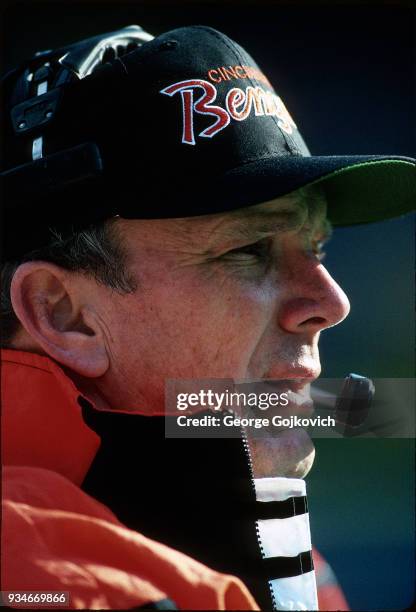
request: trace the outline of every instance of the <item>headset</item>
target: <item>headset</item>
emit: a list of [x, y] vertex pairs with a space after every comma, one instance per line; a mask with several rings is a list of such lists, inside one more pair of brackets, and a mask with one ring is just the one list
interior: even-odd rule
[[58, 49], [38, 52], [15, 69], [6, 74], [2, 81], [3, 115], [3, 139], [2, 170], [0, 174], [3, 197], [3, 212], [7, 219], [13, 214], [11, 210], [18, 203], [24, 201], [35, 204], [37, 199], [45, 198], [52, 194], [63, 193], [67, 187], [90, 182], [103, 176], [103, 165], [99, 149], [96, 143], [90, 141], [49, 153], [44, 152], [48, 144], [53, 141], [53, 133], [57, 125], [56, 118], [57, 110], [68, 93], [69, 86], [102, 69], [106, 64], [116, 62], [122, 56], [133, 51], [155, 37], [139, 26], [131, 25], [116, 31], [92, 37]]

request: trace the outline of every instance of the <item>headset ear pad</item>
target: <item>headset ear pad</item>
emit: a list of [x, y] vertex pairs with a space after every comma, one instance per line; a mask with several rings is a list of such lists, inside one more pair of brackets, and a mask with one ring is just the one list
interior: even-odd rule
[[[64, 233], [85, 227], [113, 215], [119, 192], [110, 187], [115, 182], [104, 178], [102, 148], [107, 150], [106, 172], [111, 175], [111, 159], [120, 156], [123, 146], [110, 147], [110, 141], [116, 136], [107, 129], [112, 124], [120, 106], [111, 101], [111, 88], [116, 95], [121, 94], [120, 75], [125, 78], [125, 71], [118, 58], [125, 57], [154, 37], [135, 24], [117, 31], [90, 38], [56, 50], [38, 53], [23, 65], [7, 74], [1, 82], [1, 95], [4, 111], [1, 116], [1, 178], [3, 227], [7, 226], [3, 243], [3, 258], [15, 258], [28, 251], [42, 247], [50, 241], [52, 228]], [[17, 117], [23, 112], [22, 129], [13, 123], [12, 116]], [[37, 159], [33, 152], [35, 138], [40, 144]], [[125, 143], [129, 141], [126, 130]]]

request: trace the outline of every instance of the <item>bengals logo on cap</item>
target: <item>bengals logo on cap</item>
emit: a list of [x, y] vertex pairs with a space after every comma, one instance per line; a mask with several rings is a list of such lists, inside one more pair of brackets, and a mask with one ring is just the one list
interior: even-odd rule
[[182, 100], [182, 114], [183, 118], [182, 143], [192, 145], [196, 144], [194, 129], [194, 113], [214, 117], [214, 122], [197, 135], [200, 137], [211, 138], [230, 124], [231, 120], [244, 121], [254, 111], [255, 116], [275, 116], [279, 119], [278, 124], [279, 128], [288, 134], [292, 134], [293, 128], [297, 127], [280, 97], [273, 92], [266, 90], [259, 86], [248, 86], [244, 89], [233, 87], [227, 94], [225, 101], [225, 108], [213, 104], [217, 96], [217, 89], [215, 85], [203, 79], [190, 79], [174, 83], [158, 92], [171, 97], [179, 92]]

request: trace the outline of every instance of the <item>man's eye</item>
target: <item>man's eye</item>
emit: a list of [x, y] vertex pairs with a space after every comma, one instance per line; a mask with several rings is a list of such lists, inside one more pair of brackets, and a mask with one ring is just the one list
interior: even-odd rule
[[229, 251], [222, 256], [226, 258], [231, 258], [245, 260], [249, 261], [249, 260], [254, 258], [261, 259], [268, 257], [270, 253], [270, 241], [266, 240], [260, 240], [260, 241], [237, 248]]

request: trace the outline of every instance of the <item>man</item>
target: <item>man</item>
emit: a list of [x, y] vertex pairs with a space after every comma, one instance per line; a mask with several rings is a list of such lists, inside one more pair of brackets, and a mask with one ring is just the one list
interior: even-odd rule
[[[9, 228], [24, 214], [30, 221], [18, 236], [6, 235], [4, 303], [7, 324], [4, 339], [3, 454], [5, 485], [3, 591], [67, 591], [75, 608], [133, 608], [141, 605], [190, 609], [257, 609], [252, 595], [235, 575], [244, 580], [262, 609], [316, 609], [316, 594], [303, 478], [313, 463], [313, 444], [303, 429], [284, 430], [267, 439], [164, 440], [165, 381], [169, 379], [284, 379], [300, 396], [319, 374], [318, 338], [321, 331], [338, 323], [348, 314], [348, 299], [321, 264], [322, 248], [332, 223], [363, 222], [405, 212], [414, 205], [415, 161], [403, 158], [345, 157], [312, 158], [287, 109], [253, 59], [230, 39], [208, 27], [176, 29], [153, 40], [133, 28], [95, 40], [88, 48], [88, 62], [70, 49], [38, 58], [23, 75], [13, 74], [5, 84], [10, 102], [4, 126], [11, 151], [4, 170]], [[132, 53], [121, 53], [89, 76], [107, 44], [113, 50], [134, 43], [145, 43]], [[215, 571], [146, 538], [157, 539], [213, 567]], [[293, 414], [309, 412], [308, 404], [301, 401]]]

